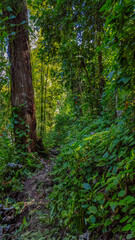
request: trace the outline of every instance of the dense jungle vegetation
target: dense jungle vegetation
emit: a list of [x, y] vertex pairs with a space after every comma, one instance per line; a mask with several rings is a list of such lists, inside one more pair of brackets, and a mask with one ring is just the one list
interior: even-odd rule
[[[0, 239], [22, 239], [53, 240], [57, 239], [100, 240], [135, 239], [135, 0], [26, 0], [1, 0], [0, 5]], [[27, 190], [32, 192], [27, 195]]]

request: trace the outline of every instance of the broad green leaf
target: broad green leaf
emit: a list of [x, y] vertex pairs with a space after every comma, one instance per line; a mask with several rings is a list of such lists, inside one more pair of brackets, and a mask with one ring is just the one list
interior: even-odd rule
[[24, 21], [19, 24], [22, 25], [26, 23], [26, 21]]
[[116, 206], [118, 206], [118, 203], [116, 202], [110, 202], [110, 206], [113, 212], [115, 211]]
[[115, 165], [112, 172], [112, 173], [116, 174], [118, 169]]
[[115, 220], [115, 219], [118, 220], [120, 219], [120, 214], [118, 214], [112, 218]]
[[12, 10], [13, 9], [9, 6], [8, 5], [7, 10], [11, 12]]
[[88, 210], [89, 210], [90, 213], [96, 214], [97, 212], [97, 208], [94, 206], [90, 206]]
[[91, 190], [91, 186], [87, 183], [83, 183], [83, 188], [87, 190]]
[[83, 205], [82, 204], [82, 208], [88, 208], [90, 206], [87, 204]]
[[135, 205], [135, 198], [132, 196], [128, 195], [125, 199], [126, 203], [131, 204], [129, 203], [134, 203]]
[[135, 219], [132, 223], [132, 226], [135, 226]]
[[133, 221], [133, 217], [130, 217], [127, 222], [128, 223], [132, 222]]
[[126, 191], [125, 190], [121, 190], [118, 194], [118, 197], [123, 197], [125, 195]]
[[127, 206], [124, 204], [125, 206], [120, 210], [124, 213], [128, 212], [127, 211]]
[[107, 218], [104, 224], [105, 227], [109, 226], [112, 222], [110, 218]]
[[135, 238], [135, 227], [133, 226], [131, 230]]
[[118, 83], [123, 82], [125, 85], [131, 78], [132, 77], [124, 78], [126, 77], [122, 78], [118, 81]]
[[132, 225], [130, 224], [125, 225], [122, 229], [122, 231], [128, 231], [132, 229]]
[[89, 221], [94, 224], [96, 221], [96, 219], [94, 215], [93, 215], [89, 217]]
[[104, 199], [104, 195], [105, 194], [101, 193], [97, 196], [97, 201], [101, 201], [100, 200]]
[[122, 223], [126, 221], [129, 217], [130, 216], [126, 216], [120, 220], [120, 223]]
[[103, 158], [108, 158], [109, 154], [107, 151], [103, 156]]
[[66, 217], [67, 215], [67, 211], [63, 210], [62, 213], [61, 211], [62, 217]]
[[17, 18], [13, 15], [8, 18], [11, 19]]
[[126, 239], [128, 240], [129, 239], [133, 239], [133, 235], [131, 234], [127, 234]]
[[14, 31], [9, 35], [14, 36], [16, 33]]
[[118, 204], [118, 205], [123, 206], [121, 205], [125, 205], [125, 199], [123, 199], [119, 201]]

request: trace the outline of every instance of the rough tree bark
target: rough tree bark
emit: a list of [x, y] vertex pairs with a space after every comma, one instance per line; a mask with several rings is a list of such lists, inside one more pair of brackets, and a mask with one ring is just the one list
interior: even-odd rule
[[[34, 152], [36, 149], [37, 136], [36, 131], [36, 123], [35, 112], [34, 95], [32, 81], [32, 76], [30, 56], [30, 51], [28, 29], [28, 19], [26, 1], [24, 0], [12, 0], [8, 3], [10, 7], [11, 5], [12, 13], [15, 17], [15, 18], [9, 20], [8, 24], [9, 32], [9, 56], [11, 67], [11, 99], [13, 112], [14, 126], [15, 140], [18, 145], [23, 146], [24, 150], [30, 152]], [[12, 29], [15, 35], [13, 37], [10, 30]], [[11, 28], [11, 23], [15, 26]], [[10, 13], [5, 12], [6, 15]]]

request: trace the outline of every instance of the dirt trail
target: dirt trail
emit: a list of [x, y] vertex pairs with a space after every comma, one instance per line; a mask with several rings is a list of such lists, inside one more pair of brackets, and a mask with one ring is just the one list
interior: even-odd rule
[[[17, 193], [15, 198], [18, 203], [23, 203], [23, 208], [21, 209], [21, 213], [12, 215], [9, 222], [9, 228], [6, 232], [0, 239], [1, 240], [59, 240], [63, 240], [68, 239], [77, 240], [76, 236], [71, 236], [66, 229], [63, 229], [59, 226], [58, 221], [55, 220], [55, 222], [50, 221], [50, 211], [48, 207], [49, 200], [48, 197], [53, 188], [53, 180], [50, 174], [54, 165], [54, 159], [56, 156], [56, 152], [51, 153], [51, 157], [47, 159], [42, 158], [40, 159], [43, 166], [42, 170], [37, 170], [31, 178], [27, 178], [24, 182], [24, 187], [22, 192]], [[78, 238], [82, 240], [86, 238]]]
[[27, 198], [32, 200], [36, 204], [44, 205], [45, 204], [47, 200], [46, 197], [47, 197], [49, 192], [51, 191], [53, 183], [51, 178], [49, 175], [50, 171], [51, 172], [53, 164], [48, 160], [41, 159], [42, 163], [44, 167], [44, 168], [36, 173], [32, 178], [27, 179], [25, 183], [24, 184], [24, 192], [28, 193], [27, 194]]
[[[21, 212], [16, 215], [14, 207], [11, 212], [10, 210], [8, 216], [6, 213], [6, 218], [5, 222], [0, 227], [1, 232], [0, 233], [0, 240], [6, 240], [23, 239], [21, 240], [29, 239], [39, 239], [38, 234], [33, 238], [32, 234], [39, 232], [42, 236], [45, 231], [45, 226], [47, 226], [47, 230], [53, 228], [49, 224], [49, 217], [48, 202], [49, 204], [48, 195], [52, 191], [53, 185], [52, 177], [49, 174], [52, 170], [54, 164], [53, 162], [53, 158], [56, 157], [56, 153], [54, 152], [49, 159], [39, 158], [43, 166], [42, 170], [37, 169], [31, 178], [28, 178], [23, 182], [24, 186], [22, 192], [15, 193], [14, 199], [19, 203], [22, 203], [23, 205]], [[44, 237], [41, 239], [48, 239], [46, 233], [46, 238]], [[6, 222], [7, 227], [3, 227]]]
[[[25, 207], [27, 211], [26, 222], [27, 220], [29, 225], [28, 228], [26, 226], [26, 233], [25, 230], [25, 225], [24, 228], [24, 233], [20, 239], [38, 239], [38, 235], [36, 238], [36, 233], [34, 238], [31, 236], [38, 231], [42, 233], [41, 234], [42, 236], [45, 231], [45, 226], [50, 229], [52, 227], [45, 223], [49, 223], [49, 217], [48, 202], [49, 204], [48, 196], [51, 191], [52, 191], [53, 183], [51, 176], [49, 174], [53, 168], [53, 164], [51, 160], [46, 160], [42, 158], [41, 161], [43, 165], [44, 166], [42, 170], [36, 172], [34, 176], [26, 180], [24, 184], [24, 189], [25, 197], [23, 200], [25, 203], [24, 209]], [[44, 239], [48, 239], [46, 238], [41, 238]]]

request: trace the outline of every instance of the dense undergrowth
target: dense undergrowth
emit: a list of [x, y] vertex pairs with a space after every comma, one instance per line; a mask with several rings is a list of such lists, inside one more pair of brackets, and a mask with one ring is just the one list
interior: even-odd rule
[[[111, 120], [103, 116], [93, 117], [89, 115], [78, 118], [73, 114], [70, 116], [61, 114], [57, 115], [55, 129], [46, 140], [50, 149], [54, 146], [59, 146], [60, 152], [56, 159], [54, 169], [52, 174], [54, 179], [54, 186], [53, 191], [50, 196], [50, 222], [55, 224], [55, 219], [59, 220], [60, 226], [65, 226], [74, 236], [82, 233], [88, 231], [92, 239], [98, 239], [99, 236], [104, 238], [107, 234], [109, 240], [119, 234], [119, 239], [133, 239], [135, 236], [135, 187], [134, 183], [135, 179], [135, 153], [134, 148], [135, 144], [134, 123], [129, 124], [129, 116], [126, 111], [121, 117]], [[23, 191], [23, 181], [26, 177], [30, 177], [33, 170], [41, 166], [36, 155], [29, 155], [25, 156], [25, 153], [16, 151], [10, 137], [5, 133], [0, 137], [1, 147], [0, 153], [1, 163], [0, 171], [1, 191], [1, 203], [5, 202], [7, 206], [11, 206], [14, 202], [15, 209], [20, 209], [19, 204], [9, 197], [14, 192]]]
[[72, 124], [66, 121], [67, 117], [63, 118], [63, 125], [61, 116], [59, 116], [60, 121], [57, 121], [56, 126], [57, 133], [59, 134], [58, 139], [61, 140], [61, 153], [58, 155], [53, 173], [54, 179], [54, 189], [51, 195], [51, 201], [50, 205], [51, 213], [51, 219], [58, 218], [62, 226], [64, 225], [70, 229], [72, 233], [77, 234], [84, 232], [89, 231], [92, 238], [90, 239], [98, 239], [99, 236], [104, 236], [104, 234], [108, 234], [109, 239], [110, 239], [119, 233], [119, 239], [123, 239], [123, 235], [128, 239], [133, 239], [135, 236], [135, 187], [134, 183], [135, 179], [135, 153], [134, 149], [135, 141], [132, 123], [131, 125], [127, 124], [127, 113], [123, 114], [124, 115], [109, 123], [109, 119], [104, 119], [104, 117], [91, 118], [91, 116], [86, 118], [84, 117], [79, 120], [72, 120]]
[[[37, 168], [41, 168], [42, 166], [40, 163], [37, 153], [33, 154], [29, 154], [25, 152], [20, 148], [21, 149], [16, 149], [15, 146], [14, 142], [10, 134], [9, 134], [5, 129], [0, 136], [0, 163], [1, 161], [0, 170], [0, 193], [1, 191], [0, 198], [0, 203], [3, 203], [11, 198], [11, 197], [15, 192], [19, 192], [23, 190], [23, 182], [26, 178], [31, 176], [31, 175]], [[10, 205], [10, 200], [9, 203]]]
[[[59, 146], [60, 152], [56, 159], [54, 169], [52, 174], [54, 179], [54, 186], [53, 191], [50, 196], [50, 222], [55, 224], [55, 219], [59, 220], [60, 226], [65, 226], [74, 236], [88, 231], [92, 239], [98, 239], [99, 236], [104, 238], [107, 234], [109, 240], [119, 234], [119, 239], [133, 239], [135, 236], [135, 187], [134, 183], [135, 179], [135, 152], [134, 148], [135, 144], [134, 121], [129, 121], [129, 117], [132, 111], [128, 115], [125, 110], [120, 118], [111, 120], [103, 115], [96, 117], [89, 115], [78, 118], [73, 114], [59, 114], [56, 118], [56, 123], [54, 131], [49, 135], [44, 142], [50, 150], [54, 146]], [[2, 193], [0, 201], [8, 206], [12, 206], [13, 202], [17, 212], [21, 209], [18, 203], [9, 196], [14, 192], [23, 191], [23, 180], [31, 175], [32, 171], [42, 167], [36, 155], [29, 155], [25, 153], [16, 151], [11, 138], [5, 131], [0, 138], [1, 147], [0, 152], [1, 165], [0, 169], [1, 193]]]

